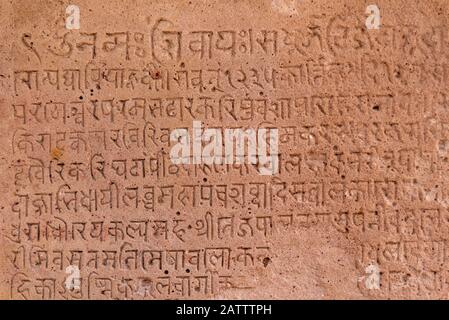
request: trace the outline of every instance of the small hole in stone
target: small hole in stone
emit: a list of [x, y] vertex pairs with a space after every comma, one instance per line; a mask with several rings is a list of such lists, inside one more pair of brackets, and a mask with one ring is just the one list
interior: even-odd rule
[[269, 257], [265, 257], [263, 260], [263, 263], [264, 267], [267, 267], [268, 263], [271, 261]]

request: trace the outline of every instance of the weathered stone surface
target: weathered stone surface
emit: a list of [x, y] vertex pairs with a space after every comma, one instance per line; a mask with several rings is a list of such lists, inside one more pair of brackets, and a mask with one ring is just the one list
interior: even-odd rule
[[[1, 24], [0, 65], [0, 172], [1, 176], [0, 299], [282, 299], [447, 298], [449, 292], [448, 171], [449, 6], [447, 1], [317, 1], [297, 0], [249, 1], [103, 1], [1, 0], [0, 5]], [[180, 127], [192, 132], [195, 120], [205, 129], [230, 129], [277, 130], [279, 138], [268, 142], [270, 147], [277, 145], [278, 170], [269, 175], [262, 175], [262, 158], [258, 154], [256, 163], [209, 164], [195, 163], [174, 164], [170, 155], [178, 141], [170, 141], [170, 134]], [[380, 11], [380, 27], [370, 28], [377, 21], [368, 18], [367, 5], [376, 5]], [[79, 30], [74, 10], [65, 11], [70, 4], [80, 8]]]

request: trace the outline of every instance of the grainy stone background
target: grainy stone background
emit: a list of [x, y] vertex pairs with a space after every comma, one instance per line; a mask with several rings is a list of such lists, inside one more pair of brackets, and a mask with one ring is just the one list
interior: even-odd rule
[[[448, 298], [449, 289], [448, 212], [447, 208], [449, 48], [448, 1], [385, 0], [361, 1], [294, 0], [226, 1], [106, 1], [0, 0], [0, 88], [0, 191], [0, 299], [407, 299]], [[191, 128], [194, 120], [202, 121], [204, 128], [275, 128], [279, 130], [279, 173], [267, 177], [258, 173], [258, 165], [175, 165], [170, 162], [170, 132], [177, 128]], [[375, 4], [380, 10], [380, 29], [366, 29], [366, 7]], [[80, 7], [80, 30], [66, 29], [67, 5]], [[71, 281], [79, 269], [79, 282]]]

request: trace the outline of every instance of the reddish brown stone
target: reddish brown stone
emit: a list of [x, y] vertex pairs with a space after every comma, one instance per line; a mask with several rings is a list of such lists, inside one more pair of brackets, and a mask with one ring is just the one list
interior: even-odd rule
[[[449, 38], [447, 1], [386, 0], [370, 1], [287, 0], [259, 1], [99, 1], [1, 0], [0, 90], [0, 165], [2, 197], [0, 201], [0, 299], [376, 299], [447, 298], [449, 292], [448, 181]], [[175, 142], [169, 143], [170, 132], [178, 128], [192, 129], [193, 121], [201, 121], [204, 128], [278, 129], [279, 135], [279, 172], [273, 175], [259, 175], [260, 164], [172, 164], [169, 154]], [[80, 29], [67, 29], [65, 8], [72, 3], [80, 8]], [[366, 9], [371, 3], [380, 9], [380, 28], [368, 30]]]

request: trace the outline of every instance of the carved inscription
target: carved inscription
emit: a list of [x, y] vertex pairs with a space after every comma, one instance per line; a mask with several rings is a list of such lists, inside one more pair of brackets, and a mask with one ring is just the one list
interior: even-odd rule
[[[449, 277], [449, 4], [445, 1], [381, 1], [368, 7], [361, 1], [220, 1], [134, 1], [130, 7], [121, 1], [76, 1], [69, 8], [56, 1], [18, 1], [2, 6], [2, 40], [5, 44], [0, 50], [1, 182], [0, 299], [60, 299], [361, 298], [449, 298]], [[201, 123], [200, 149], [210, 151], [214, 142], [230, 161], [196, 161], [193, 125]], [[175, 132], [189, 132], [184, 141], [190, 149], [183, 161], [173, 161], [172, 151], [180, 137]], [[226, 134], [235, 131], [235, 160], [227, 157]], [[270, 164], [250, 149], [252, 143], [276, 161], [276, 171], [269, 171]], [[274, 140], [262, 133], [276, 134]]]

